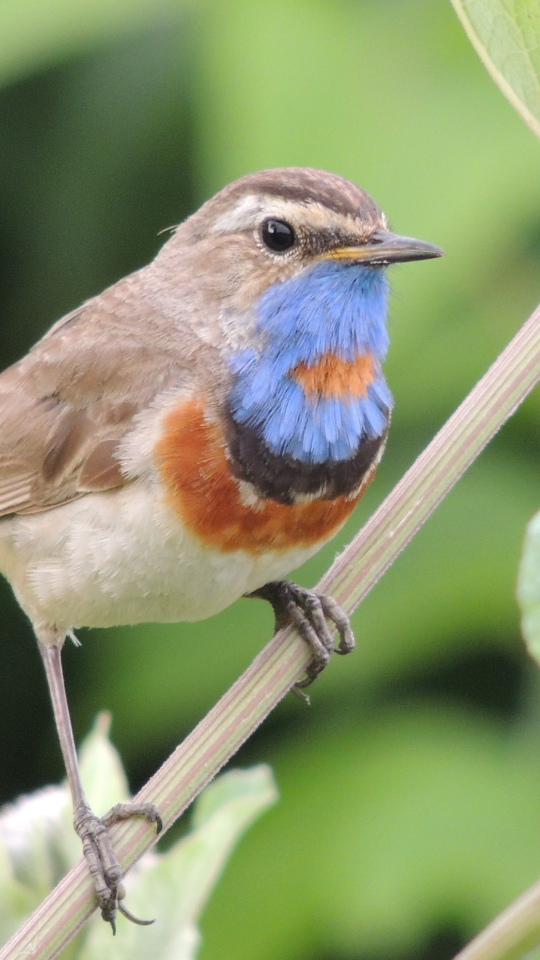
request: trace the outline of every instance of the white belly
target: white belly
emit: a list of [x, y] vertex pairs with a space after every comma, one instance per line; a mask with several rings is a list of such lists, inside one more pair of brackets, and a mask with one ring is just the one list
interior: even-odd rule
[[144, 487], [135, 483], [118, 490], [90, 495], [41, 513], [7, 518], [0, 522], [0, 570], [10, 581], [19, 602], [36, 627], [64, 629], [150, 622], [193, 621], [213, 615], [242, 595], [273, 579], [281, 578], [316, 552], [322, 544], [256, 556], [239, 550], [222, 554], [203, 545]]

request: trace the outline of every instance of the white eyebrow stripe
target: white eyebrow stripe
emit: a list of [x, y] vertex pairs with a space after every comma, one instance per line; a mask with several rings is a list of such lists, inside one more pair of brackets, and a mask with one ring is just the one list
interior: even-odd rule
[[254, 226], [260, 219], [264, 218], [268, 197], [258, 194], [248, 194], [241, 198], [233, 208], [228, 210], [219, 216], [212, 226], [211, 233], [218, 235], [231, 233]]
[[295, 201], [268, 194], [247, 194], [239, 199], [235, 206], [220, 215], [213, 224], [210, 231], [213, 235], [223, 235], [255, 227], [266, 217], [274, 217], [291, 221], [297, 225], [301, 209], [309, 210], [309, 221], [314, 228], [333, 228], [342, 230], [347, 227], [358, 230], [358, 222], [354, 216], [346, 216], [336, 213], [317, 201], [307, 202]]

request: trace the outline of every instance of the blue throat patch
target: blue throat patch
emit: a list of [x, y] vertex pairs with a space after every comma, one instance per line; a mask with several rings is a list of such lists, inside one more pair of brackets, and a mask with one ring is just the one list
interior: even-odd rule
[[[387, 286], [384, 270], [325, 261], [307, 269], [296, 277], [270, 287], [256, 303], [257, 329], [262, 335], [261, 351], [250, 348], [235, 353], [228, 362], [235, 378], [229, 401], [233, 419], [256, 430], [273, 454], [290, 456], [303, 463], [312, 464], [346, 460], [354, 456], [363, 440], [383, 435], [393, 401], [379, 366], [387, 353], [386, 308]], [[370, 354], [374, 362], [375, 377], [364, 396], [309, 397], [290, 373], [299, 363], [310, 367], [329, 354], [351, 364], [358, 356]]]

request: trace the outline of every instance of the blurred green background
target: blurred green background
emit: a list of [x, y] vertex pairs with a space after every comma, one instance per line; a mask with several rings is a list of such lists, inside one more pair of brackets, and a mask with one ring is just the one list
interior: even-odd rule
[[[252, 170], [279, 165], [316, 165], [352, 178], [376, 198], [395, 230], [440, 244], [444, 260], [391, 268], [391, 349], [386, 372], [397, 402], [390, 440], [377, 479], [341, 535], [297, 574], [301, 583], [312, 584], [398, 479], [540, 299], [540, 147], [493, 84], [468, 42], [447, 0], [221, 0], [184, 4], [167, 0], [0, 0], [0, 352], [4, 366], [18, 358], [57, 317], [152, 257], [162, 243], [159, 231], [179, 221], [226, 182]], [[524, 525], [538, 506], [540, 396], [537, 390], [491, 445], [364, 603], [353, 619], [359, 646], [353, 657], [334, 662], [313, 689], [311, 708], [288, 696], [234, 761], [272, 763], [282, 799], [250, 832], [234, 855], [203, 917], [201, 960], [444, 960], [540, 874], [540, 718], [538, 678], [522, 647], [514, 590]], [[81, 632], [82, 649], [66, 648], [65, 666], [76, 735], [81, 740], [99, 708], [113, 711], [113, 732], [135, 791], [245, 667], [272, 632], [272, 616], [264, 604], [241, 600], [220, 616], [199, 624]], [[1, 801], [63, 777], [41, 665], [29, 627], [4, 582], [0, 585]]]

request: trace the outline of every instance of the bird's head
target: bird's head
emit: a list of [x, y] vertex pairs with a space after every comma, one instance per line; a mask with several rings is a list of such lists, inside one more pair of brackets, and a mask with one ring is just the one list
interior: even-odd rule
[[379, 366], [387, 350], [385, 268], [393, 263], [441, 256], [442, 251], [431, 244], [392, 233], [381, 210], [363, 190], [340, 176], [308, 168], [282, 168], [251, 174], [225, 187], [182, 224], [155, 260], [171, 277], [181, 272], [180, 290], [189, 303], [193, 323], [202, 338], [218, 347], [232, 376], [227, 402], [235, 428], [251, 431], [272, 455], [289, 457], [307, 464], [353, 458], [363, 440], [380, 437], [386, 432], [392, 400]]
[[440, 256], [442, 251], [429, 243], [397, 235], [388, 230], [385, 216], [377, 205], [360, 187], [337, 175], [309, 168], [277, 168], [247, 175], [224, 188], [180, 226], [160, 255], [175, 256], [179, 246], [198, 278], [206, 274], [210, 291], [218, 284], [221, 300], [242, 313], [249, 312], [255, 302], [272, 285], [286, 281], [322, 263], [344, 266], [385, 267], [392, 263]]

